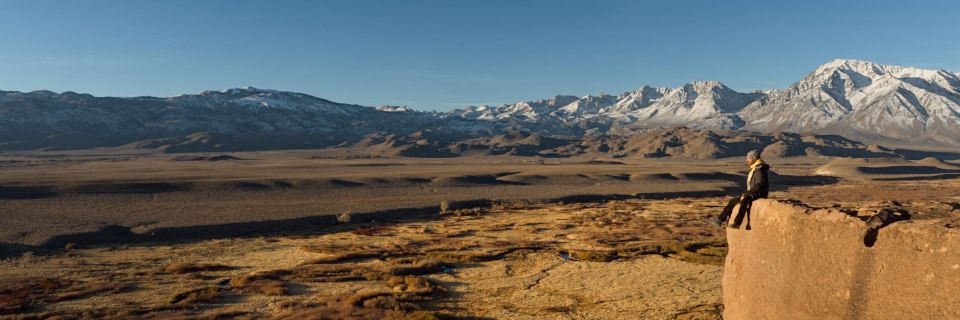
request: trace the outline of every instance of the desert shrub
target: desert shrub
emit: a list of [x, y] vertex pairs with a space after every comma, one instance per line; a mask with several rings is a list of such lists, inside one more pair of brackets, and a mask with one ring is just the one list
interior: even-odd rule
[[476, 231], [474, 230], [458, 230], [454, 231], [448, 232], [443, 235], [446, 238], [458, 238], [472, 235], [476, 233]]
[[352, 281], [375, 280], [379, 277], [378, 273], [367, 268], [347, 266], [315, 265], [303, 265], [288, 271], [289, 275], [284, 279], [312, 282], [341, 282]]
[[404, 265], [392, 266], [387, 269], [387, 273], [394, 275], [422, 275], [436, 273], [443, 271], [446, 265], [434, 260], [423, 260], [419, 262], [411, 265]]
[[219, 287], [207, 286], [182, 292], [175, 295], [169, 300], [170, 304], [194, 304], [213, 301], [221, 297], [222, 295], [222, 291]]
[[497, 260], [498, 255], [485, 252], [436, 252], [427, 255], [432, 259], [445, 264], [471, 263]]
[[345, 252], [336, 254], [332, 254], [328, 256], [309, 260], [302, 262], [301, 265], [318, 264], [328, 264], [367, 259], [378, 258], [382, 257], [384, 253], [377, 251], [354, 251], [352, 252]]
[[516, 252], [531, 251], [537, 251], [546, 249], [548, 244], [553, 242], [521, 242], [517, 243], [509, 244], [505, 248], [497, 252], [490, 253], [496, 259], [498, 259]]
[[84, 284], [75, 285], [69, 290], [54, 296], [51, 299], [52, 302], [57, 302], [77, 299], [97, 294], [113, 294], [126, 291], [132, 287], [128, 285], [112, 283], [82, 283]]
[[617, 251], [620, 256], [635, 256], [655, 254], [677, 258], [682, 261], [712, 265], [722, 265], [726, 252], [726, 248], [719, 244], [710, 242], [702, 242], [662, 241], [664, 242], [648, 243], [619, 247]]
[[106, 282], [81, 281], [59, 278], [29, 278], [27, 279], [13, 279], [0, 282], [0, 315], [27, 311], [39, 305], [77, 299], [99, 294], [109, 294], [122, 292], [132, 287], [126, 284]]
[[338, 251], [343, 250], [342, 248], [328, 246], [326, 245], [302, 245], [298, 247], [298, 249], [305, 252], [315, 253], [328, 254], [333, 254]]
[[279, 274], [267, 272], [268, 273], [255, 273], [231, 278], [229, 282], [230, 288], [242, 293], [253, 294], [273, 295], [276, 296], [286, 295], [288, 292]]
[[427, 295], [438, 291], [440, 287], [435, 286], [425, 279], [420, 277], [412, 276], [390, 276], [387, 280], [388, 284], [392, 287], [393, 292], [402, 293], [409, 293], [423, 295]]
[[354, 320], [434, 320], [439, 318], [428, 311], [417, 310], [415, 305], [407, 303], [396, 302], [393, 298], [385, 296], [371, 298], [367, 304], [371, 307], [355, 306], [336, 301], [331, 301], [319, 304], [304, 305], [286, 308], [273, 317], [280, 319], [300, 319], [333, 320], [349, 319]]
[[383, 296], [379, 296], [365, 300], [362, 303], [361, 307], [365, 308], [378, 309], [394, 310], [411, 309], [412, 307], [398, 300], [395, 296], [389, 295], [385, 295]]
[[345, 223], [349, 223], [351, 220], [351, 213], [349, 212], [342, 212], [344, 213], [340, 213], [337, 217], [338, 222]]
[[725, 247], [720, 247], [708, 246], [710, 247], [706, 247], [696, 250], [695, 252], [699, 254], [704, 255], [720, 257], [725, 257], [727, 253], [727, 248]]
[[671, 241], [666, 242], [642, 244], [638, 245], [626, 246], [618, 248], [618, 255], [623, 256], [635, 256], [652, 254], [656, 254], [666, 256], [684, 251], [685, 251], [684, 246], [682, 243]]
[[0, 284], [0, 314], [7, 314], [23, 312], [32, 308], [36, 304], [40, 304], [44, 302], [43, 300], [51, 295], [58, 290], [69, 287], [73, 282], [67, 280], [54, 278], [34, 278], [18, 281], [6, 281]]
[[492, 204], [490, 208], [491, 211], [503, 211], [516, 210], [529, 209], [535, 206], [535, 204], [528, 200], [501, 200], [503, 201], [498, 201]]
[[450, 208], [449, 202], [447, 201], [441, 201], [439, 206], [440, 210], [440, 214], [446, 214]]
[[570, 251], [569, 255], [572, 260], [582, 261], [599, 262], [609, 262], [615, 260], [617, 257], [615, 253], [598, 251]]
[[356, 235], [369, 236], [373, 236], [380, 235], [384, 233], [388, 230], [385, 226], [376, 226], [374, 227], [363, 227], [355, 229], [351, 233]]
[[88, 309], [84, 310], [62, 310], [32, 314], [25, 314], [17, 315], [17, 319], [131, 319], [154, 320], [190, 320], [195, 319], [206, 320], [237, 319], [250, 318], [251, 313], [243, 311], [223, 311], [215, 310], [207, 311], [186, 309], [179, 307], [163, 306], [165, 307], [149, 307], [144, 309], [132, 310], [120, 310], [106, 309], [92, 310]]
[[394, 293], [383, 291], [368, 291], [366, 292], [361, 292], [350, 296], [343, 300], [343, 304], [351, 305], [355, 307], [362, 307], [365, 301], [381, 297], [392, 297]]
[[401, 320], [439, 320], [442, 319], [435, 314], [430, 312], [424, 311], [414, 311], [403, 316]]
[[484, 213], [484, 208], [476, 207], [472, 207], [474, 208], [466, 208], [462, 209], [452, 210], [452, 213], [456, 216], [480, 216]]
[[174, 263], [168, 264], [161, 268], [162, 271], [166, 273], [175, 273], [179, 274], [199, 272], [221, 271], [232, 270], [233, 267], [221, 264], [211, 263], [196, 263], [186, 262], [184, 263]]

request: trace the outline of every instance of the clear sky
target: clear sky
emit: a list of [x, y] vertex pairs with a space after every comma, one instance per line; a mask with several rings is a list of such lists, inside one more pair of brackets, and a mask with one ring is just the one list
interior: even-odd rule
[[102, 96], [161, 96], [246, 86], [301, 92], [345, 103], [406, 105], [423, 110], [443, 110], [467, 105], [509, 103], [566, 94], [618, 93], [645, 85], [675, 86], [695, 80], [719, 80], [738, 91], [784, 87], [833, 58], [865, 59], [880, 63], [960, 71], [960, 1], [527, 1], [521, 0], [445, 1], [265, 1], [161, 0], [88, 1], [0, 0], [0, 90], [31, 91], [41, 89], [82, 92]]

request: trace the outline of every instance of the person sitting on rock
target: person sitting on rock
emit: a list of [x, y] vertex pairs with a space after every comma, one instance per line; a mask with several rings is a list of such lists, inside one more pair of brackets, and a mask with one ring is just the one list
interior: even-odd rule
[[737, 204], [741, 205], [732, 223], [727, 226], [731, 228], [739, 228], [745, 216], [749, 215], [751, 205], [754, 200], [758, 199], [767, 198], [769, 191], [768, 173], [769, 167], [760, 157], [760, 151], [756, 150], [750, 150], [746, 156], [746, 161], [750, 168], [747, 178], [746, 191], [738, 197], [731, 199], [714, 223], [718, 225], [722, 225], [727, 223], [734, 208]]

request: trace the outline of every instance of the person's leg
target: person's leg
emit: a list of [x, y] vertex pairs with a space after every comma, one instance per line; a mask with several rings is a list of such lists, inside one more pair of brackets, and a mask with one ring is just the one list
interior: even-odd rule
[[752, 200], [744, 200], [740, 205], [740, 206], [732, 224], [731, 223], [730, 227], [735, 228], [739, 228], [743, 221], [745, 216], [749, 214], [751, 205], [752, 205]]
[[726, 225], [732, 213], [733, 209], [739, 202], [739, 197], [733, 197], [728, 203], [721, 213], [717, 218], [717, 219], [721, 225]]

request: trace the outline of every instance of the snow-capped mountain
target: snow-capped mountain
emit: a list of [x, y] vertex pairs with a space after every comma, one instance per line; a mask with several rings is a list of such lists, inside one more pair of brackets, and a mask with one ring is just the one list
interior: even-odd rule
[[551, 115], [563, 107], [579, 100], [574, 96], [559, 95], [553, 98], [540, 100], [529, 102], [522, 102], [513, 104], [496, 106], [476, 106], [450, 111], [449, 115], [458, 116], [467, 119], [474, 119], [492, 121], [508, 121], [541, 122], [556, 121], [557, 119]]
[[20, 92], [0, 92], [0, 150], [121, 146], [127, 144], [170, 151], [310, 148], [349, 145], [372, 135], [403, 136], [423, 132], [447, 136], [480, 138], [518, 131], [545, 135], [593, 138], [612, 135], [630, 135], [657, 128], [687, 127], [714, 130], [744, 130], [764, 132], [804, 132], [835, 134], [875, 143], [920, 144], [960, 146], [960, 74], [946, 71], [882, 65], [860, 60], [835, 60], [820, 66], [789, 88], [740, 93], [717, 81], [692, 82], [675, 88], [645, 86], [615, 95], [605, 94], [581, 96], [559, 95], [548, 99], [495, 106], [476, 106], [445, 112], [421, 112], [398, 106], [369, 107], [335, 102], [304, 94], [252, 88], [240, 88], [180, 95], [166, 98], [146, 97], [119, 98], [94, 96], [70, 92], [56, 93], [48, 91]]
[[507, 120], [537, 123], [553, 122], [562, 123], [574, 123], [587, 120], [598, 124], [627, 123], [644, 128], [687, 126], [701, 128], [717, 128], [732, 129], [738, 127], [741, 123], [735, 113], [763, 95], [758, 93], [745, 94], [737, 92], [717, 81], [701, 81], [686, 84], [677, 88], [669, 88], [644, 86], [636, 90], [622, 93], [616, 96], [606, 94], [590, 95], [578, 98], [570, 96], [558, 96], [552, 99], [497, 106], [479, 106], [453, 111], [451, 114], [473, 119], [490, 120]]
[[888, 66], [860, 60], [834, 60], [821, 66], [785, 90], [774, 92], [746, 107], [739, 115], [746, 121], [745, 129], [761, 131], [781, 131], [834, 133], [856, 138], [872, 140], [893, 140], [912, 143], [957, 144], [960, 139], [960, 77], [956, 74], [941, 70], [928, 70], [908, 67]]
[[670, 127], [685, 126], [699, 128], [726, 129], [733, 129], [739, 127], [741, 120], [734, 114], [740, 111], [748, 104], [759, 98], [760, 94], [746, 94], [737, 92], [717, 81], [704, 81], [690, 83], [668, 91], [661, 98], [646, 106], [642, 106], [625, 114], [645, 127]]
[[[488, 120], [515, 120], [533, 123], [567, 124], [588, 121], [592, 126], [607, 129], [614, 125], [637, 129], [683, 126], [702, 129], [723, 130], [736, 129], [766, 132], [810, 132], [835, 134], [875, 142], [889, 142], [904, 144], [960, 145], [960, 75], [948, 71], [884, 65], [858, 60], [834, 60], [820, 66], [801, 80], [785, 89], [762, 90], [749, 93], [740, 93], [716, 81], [693, 82], [673, 89], [646, 86], [615, 96], [607, 95], [587, 96], [570, 101], [557, 99], [546, 100], [493, 107], [487, 106], [471, 107], [451, 113], [468, 118]], [[518, 106], [540, 106], [526, 109], [517, 117]]]

